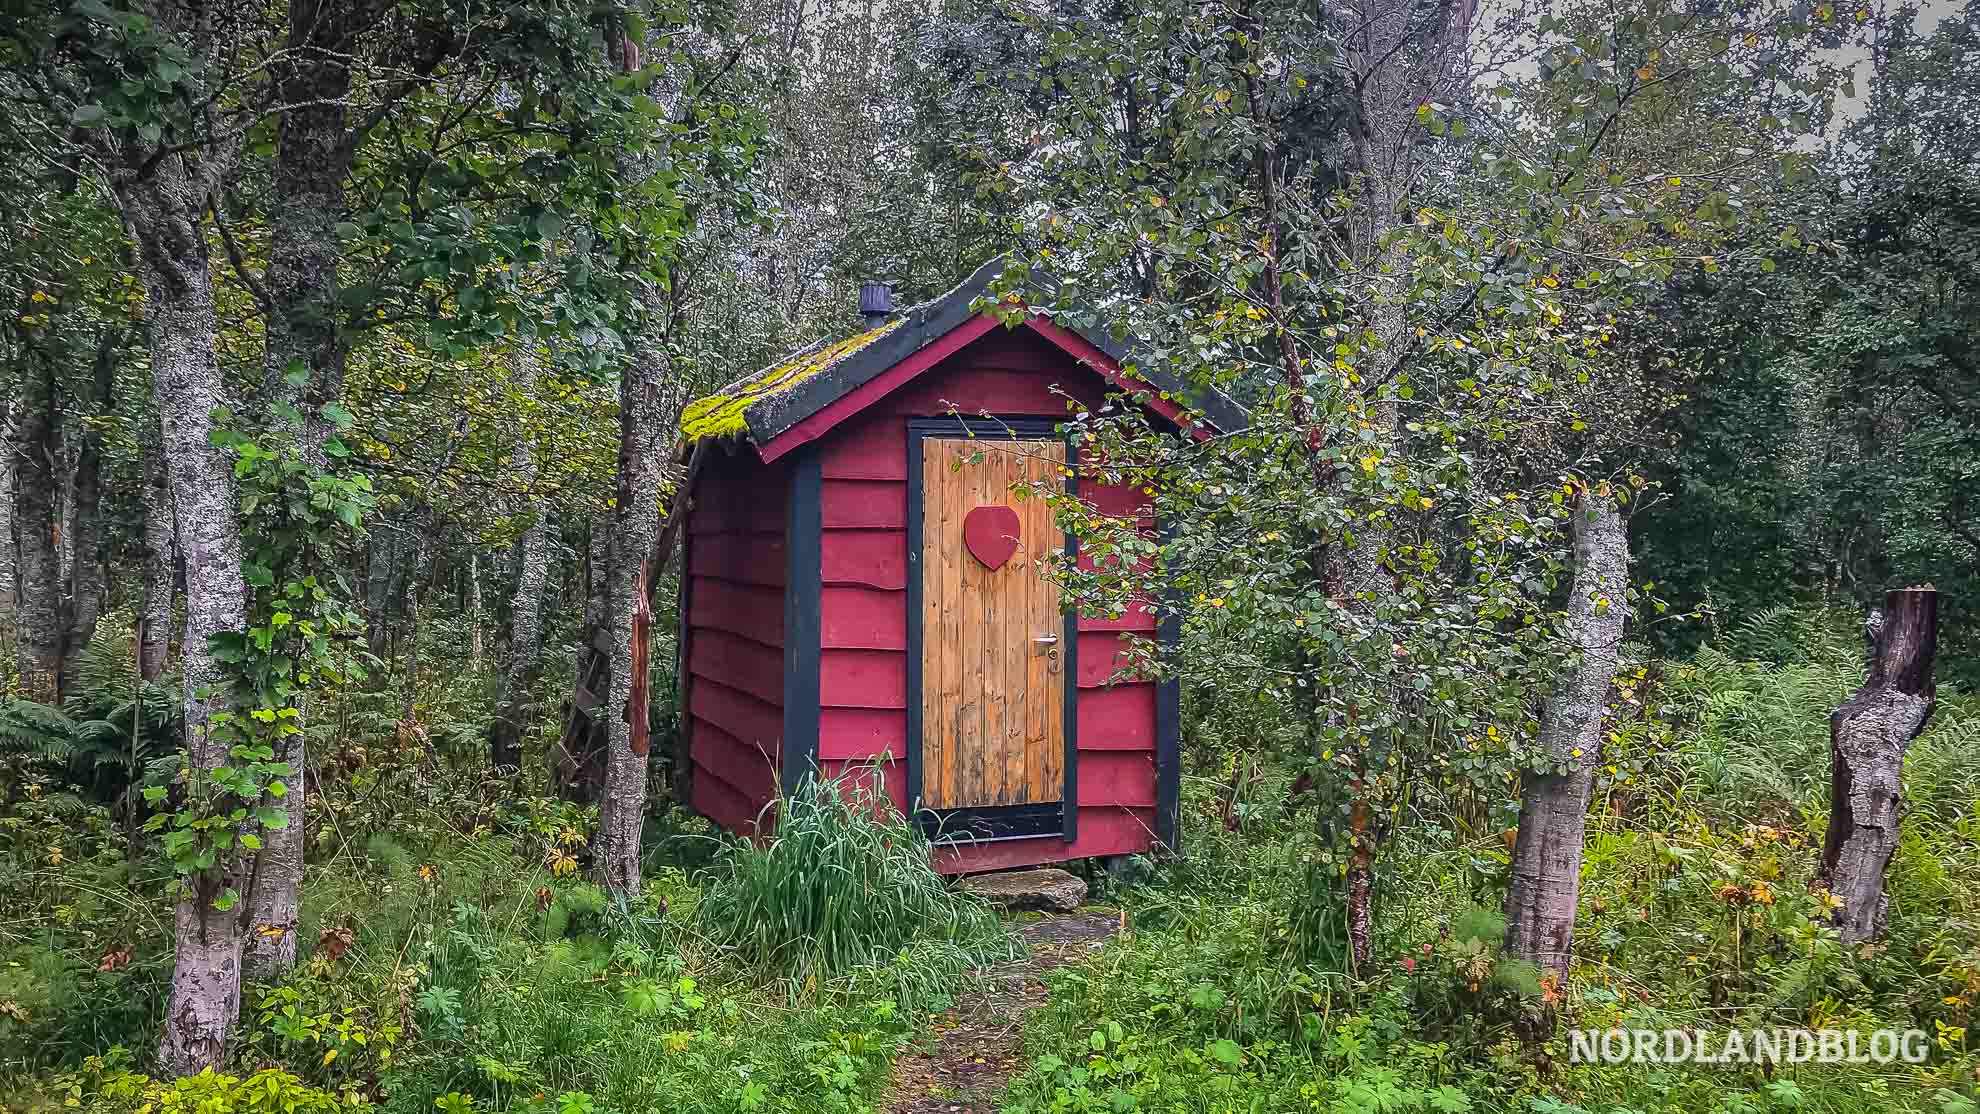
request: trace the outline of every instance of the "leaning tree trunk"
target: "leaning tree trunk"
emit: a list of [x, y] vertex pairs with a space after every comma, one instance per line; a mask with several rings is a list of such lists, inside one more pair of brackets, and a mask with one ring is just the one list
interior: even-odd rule
[[138, 660], [140, 676], [146, 681], [159, 679], [166, 667], [174, 614], [175, 571], [174, 552], [175, 539], [168, 477], [164, 455], [159, 446], [147, 443], [142, 451], [145, 480], [143, 511], [143, 592], [138, 634]]
[[60, 674], [64, 629], [61, 568], [57, 544], [58, 489], [57, 440], [60, 423], [59, 399], [51, 367], [24, 367], [22, 408], [17, 427], [17, 495], [15, 503], [18, 563], [17, 658], [22, 694], [29, 699], [52, 704], [60, 701]]
[[[662, 386], [668, 365], [663, 348], [649, 339], [639, 350], [622, 379], [620, 395], [620, 445], [616, 502], [612, 517], [607, 580], [606, 624], [611, 646], [608, 696], [600, 712], [607, 724], [605, 781], [593, 858], [606, 889], [627, 900], [637, 896], [641, 884], [639, 857], [649, 771], [646, 694], [648, 637], [651, 616], [646, 607], [650, 556], [659, 526], [659, 492], [665, 465], [666, 427]], [[659, 292], [648, 288], [647, 298], [654, 301]], [[658, 317], [661, 308], [649, 305], [649, 312]]]
[[1884, 879], [1899, 838], [1903, 760], [1910, 741], [1920, 733], [1936, 707], [1934, 672], [1937, 632], [1937, 591], [1929, 585], [1888, 592], [1881, 617], [1874, 614], [1866, 629], [1873, 641], [1866, 683], [1831, 716], [1832, 802], [1818, 886], [1841, 901], [1833, 917], [1845, 944], [1863, 943], [1881, 934], [1885, 916]]
[[[183, 154], [158, 156], [147, 173], [129, 175], [118, 183], [120, 207], [136, 252], [145, 291], [154, 400], [161, 416], [162, 442], [186, 575], [187, 617], [182, 649], [186, 754], [189, 775], [204, 778], [228, 762], [228, 745], [209, 731], [210, 716], [223, 709], [227, 680], [209, 645], [215, 634], [246, 629], [246, 606], [241, 545], [231, 461], [211, 440], [213, 411], [227, 400], [215, 351], [217, 324], [206, 243], [201, 224], [208, 186], [198, 183]], [[175, 917], [175, 966], [158, 1059], [168, 1073], [187, 1074], [220, 1064], [240, 1004], [240, 915], [214, 909], [215, 897], [242, 882], [240, 862], [229, 859], [190, 879], [179, 895]]]
[[[548, 570], [548, 523], [546, 501], [534, 491], [538, 472], [533, 444], [526, 437], [518, 442], [510, 466], [526, 494], [525, 511], [532, 519], [515, 544], [517, 582], [509, 619], [508, 656], [499, 679], [490, 739], [490, 761], [498, 776], [519, 776], [521, 765], [521, 741], [525, 730], [530, 697], [535, 687], [541, 660], [542, 610]], [[532, 338], [517, 344], [516, 389], [526, 397], [534, 394], [538, 360]]]
[[1522, 799], [1506, 906], [1506, 952], [1531, 962], [1560, 986], [1568, 976], [1588, 809], [1601, 747], [1604, 710], [1615, 675], [1627, 613], [1628, 542], [1624, 518], [1606, 496], [1586, 491], [1575, 511], [1573, 528], [1575, 566], [1567, 612], [1567, 635], [1577, 656], [1541, 713], [1538, 755], [1551, 769], [1528, 773], [1522, 778]]

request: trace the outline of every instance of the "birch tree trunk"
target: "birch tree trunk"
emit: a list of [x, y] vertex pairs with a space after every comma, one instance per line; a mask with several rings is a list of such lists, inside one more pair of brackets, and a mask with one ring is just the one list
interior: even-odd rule
[[1553, 769], [1523, 776], [1521, 806], [1506, 906], [1505, 951], [1534, 964], [1558, 986], [1565, 983], [1570, 965], [1587, 815], [1601, 749], [1604, 712], [1616, 671], [1627, 614], [1628, 542], [1624, 518], [1607, 496], [1584, 491], [1573, 518], [1575, 566], [1567, 609], [1567, 634], [1577, 656], [1542, 711], [1538, 744], [1540, 755]]
[[1873, 642], [1865, 685], [1831, 715], [1832, 787], [1831, 813], [1817, 885], [1841, 901], [1833, 916], [1843, 942], [1854, 945], [1873, 939], [1882, 933], [1886, 910], [1885, 877], [1899, 838], [1903, 761], [1910, 742], [1922, 731], [1936, 707], [1935, 665], [1937, 626], [1937, 591], [1929, 585], [1887, 592], [1884, 609], [1866, 628]]
[[60, 674], [64, 628], [61, 571], [56, 539], [58, 517], [57, 440], [60, 422], [59, 399], [52, 369], [45, 365], [24, 367], [22, 404], [17, 426], [17, 494], [15, 504], [18, 562], [17, 661], [22, 693], [28, 699], [52, 704], [60, 701]]
[[[215, 352], [217, 325], [207, 249], [201, 223], [212, 179], [195, 173], [187, 154], [159, 154], [148, 170], [122, 175], [116, 184], [122, 214], [137, 252], [138, 269], [145, 291], [154, 400], [159, 410], [174, 516], [186, 567], [187, 618], [182, 650], [187, 761], [194, 777], [212, 772], [228, 760], [226, 743], [213, 738], [207, 725], [224, 698], [201, 694], [225, 692], [226, 680], [208, 645], [214, 634], [244, 629], [246, 620], [241, 545], [231, 462], [211, 441], [211, 413], [227, 399]], [[237, 914], [215, 911], [212, 901], [221, 889], [241, 883], [240, 863], [224, 862], [182, 889], [175, 916], [175, 966], [158, 1059], [168, 1073], [189, 1074], [219, 1064], [239, 1010], [241, 924]]]
[[[606, 889], [627, 901], [637, 896], [641, 883], [639, 857], [648, 781], [649, 755], [646, 700], [646, 625], [638, 622], [642, 614], [651, 623], [646, 607], [649, 560], [659, 525], [659, 488], [665, 469], [664, 446], [669, 439], [662, 389], [669, 364], [664, 349], [648, 336], [621, 381], [618, 477], [607, 572], [606, 625], [611, 640], [609, 692], [602, 710], [607, 726], [605, 776], [599, 823], [593, 845], [594, 861]], [[660, 292], [649, 286], [645, 293], [649, 318], [661, 319]]]
[[[392, 583], [397, 557], [397, 531], [381, 531], [375, 527], [368, 532], [365, 549], [364, 597], [367, 649], [375, 657], [386, 662], [389, 658], [389, 642]], [[387, 674], [387, 669], [378, 669], [374, 679], [382, 684]]]
[[517, 584], [512, 610], [508, 657], [499, 681], [491, 743], [491, 762], [499, 775], [513, 777], [521, 770], [521, 741], [526, 730], [530, 700], [540, 671], [542, 623], [541, 614], [548, 569], [547, 520], [539, 499], [536, 510], [537, 518], [516, 542]]
[[[490, 742], [490, 761], [498, 776], [518, 776], [521, 765], [521, 741], [526, 729], [530, 698], [535, 687], [541, 659], [542, 609], [548, 570], [548, 524], [546, 501], [534, 491], [538, 472], [533, 444], [526, 438], [518, 443], [511, 462], [519, 485], [527, 492], [526, 512], [533, 518], [515, 544], [517, 579], [510, 620], [508, 656], [499, 679]], [[526, 396], [534, 393], [538, 360], [531, 341], [517, 345], [516, 389]]]
[[[61, 657], [61, 687], [66, 691], [73, 679], [75, 660], [93, 637], [105, 600], [108, 579], [102, 551], [100, 526], [102, 436], [83, 425], [71, 488], [71, 527], [69, 534], [74, 549], [69, 565], [68, 588]], [[121, 330], [110, 329], [101, 340], [95, 362], [95, 385], [98, 413], [108, 414], [114, 403], [115, 371], [123, 340]]]
[[470, 550], [469, 559], [466, 609], [470, 628], [469, 662], [471, 670], [480, 671], [484, 651], [482, 613], [483, 605], [479, 559], [479, 552]]
[[[274, 70], [279, 101], [295, 106], [284, 111], [278, 123], [269, 258], [266, 271], [267, 335], [263, 393], [280, 421], [293, 406], [303, 460], [319, 473], [327, 464], [325, 446], [336, 430], [323, 408], [341, 399], [347, 353], [337, 331], [337, 270], [343, 253], [334, 227], [346, 214], [345, 180], [353, 153], [346, 100], [351, 88], [350, 47], [355, 10], [348, 0], [289, 0], [289, 48]], [[282, 805], [289, 822], [285, 828], [266, 832], [257, 863], [244, 954], [245, 977], [256, 980], [276, 979], [294, 967], [304, 865], [303, 850], [307, 812], [307, 697], [297, 701], [301, 729], [288, 737], [281, 759], [293, 770]]]
[[174, 616], [175, 572], [174, 549], [175, 542], [168, 476], [163, 452], [157, 445], [146, 444], [142, 453], [145, 476], [143, 528], [144, 555], [143, 594], [139, 623], [138, 665], [143, 680], [157, 680], [165, 671]]

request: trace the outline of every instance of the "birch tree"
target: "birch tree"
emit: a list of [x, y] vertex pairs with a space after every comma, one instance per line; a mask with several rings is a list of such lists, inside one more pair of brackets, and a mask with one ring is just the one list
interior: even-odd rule
[[[490, 763], [499, 776], [519, 777], [522, 759], [522, 740], [541, 658], [544, 595], [548, 578], [548, 547], [550, 539], [549, 504], [535, 489], [538, 481], [537, 452], [527, 435], [518, 442], [511, 459], [515, 483], [522, 491], [520, 512], [529, 521], [512, 547], [516, 572], [516, 584], [510, 610], [508, 652], [499, 676], [490, 741]], [[519, 341], [513, 348], [513, 391], [526, 404], [534, 399], [540, 357], [532, 340]]]
[[1819, 119], [1827, 74], [1812, 57], [1808, 32], [1785, 7], [1708, 13], [1660, 3], [1621, 15], [1593, 5], [1481, 16], [1469, 3], [1348, 5], [1322, 11], [1257, 1], [1202, 7], [1158, 5], [1111, 17], [994, 13], [1030, 34], [1036, 70], [969, 86], [1001, 107], [975, 142], [988, 152], [978, 185], [1001, 208], [1018, 210], [1031, 266], [1060, 280], [1056, 295], [1014, 272], [1009, 287], [1096, 331], [1134, 338], [1134, 359], [1252, 404], [1247, 436], [1201, 443], [1140, 428], [1134, 416], [1102, 410], [1075, 425], [1130, 483], [1151, 487], [1170, 532], [1155, 544], [1124, 521], [1082, 538], [1081, 554], [1162, 570], [1159, 576], [1079, 571], [1066, 577], [1077, 599], [1116, 610], [1150, 598], [1181, 622], [1187, 649], [1167, 664], [1195, 683], [1226, 686], [1236, 676], [1285, 711], [1307, 753], [1297, 799], [1314, 805], [1326, 848], [1316, 868], [1314, 925], [1350, 971], [1368, 970], [1381, 851], [1425, 777], [1484, 792], [1541, 730], [1523, 695], [1547, 689], [1558, 653], [1548, 593], [1567, 565], [1565, 475], [1615, 469], [1589, 431], [1627, 442], [1635, 415], [1589, 384], [1631, 380], [1625, 339], [1670, 274], [1755, 251], [1742, 227], [1759, 188], [1797, 172], [1793, 142]]
[[1563, 641], [1571, 652], [1540, 716], [1537, 738], [1521, 783], [1521, 805], [1506, 902], [1506, 953], [1533, 963], [1557, 985], [1565, 983], [1570, 965], [1587, 816], [1603, 745], [1604, 717], [1619, 660], [1625, 623], [1630, 610], [1628, 542], [1625, 520], [1605, 484], [1591, 491], [1584, 484], [1571, 518], [1573, 572], [1568, 589]]

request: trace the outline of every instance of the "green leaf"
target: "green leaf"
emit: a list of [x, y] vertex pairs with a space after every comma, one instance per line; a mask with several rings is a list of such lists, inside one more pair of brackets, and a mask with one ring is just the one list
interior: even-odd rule
[[72, 112], [71, 119], [72, 124], [82, 127], [93, 127], [102, 126], [106, 119], [106, 111], [101, 105], [93, 104], [85, 104], [79, 106]]

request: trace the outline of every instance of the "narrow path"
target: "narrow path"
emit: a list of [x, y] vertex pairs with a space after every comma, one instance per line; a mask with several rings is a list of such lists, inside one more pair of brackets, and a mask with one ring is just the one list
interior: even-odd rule
[[891, 1097], [882, 1108], [889, 1114], [996, 1114], [1010, 1078], [1020, 1070], [1020, 1036], [1026, 1016], [1046, 1000], [1042, 974], [1057, 966], [1080, 961], [1105, 945], [1118, 929], [1118, 913], [1084, 912], [1043, 918], [1023, 924], [1019, 931], [1027, 946], [1027, 957], [990, 969], [983, 987], [965, 994], [954, 1008], [934, 1018], [928, 1034], [903, 1050], [895, 1064]]

